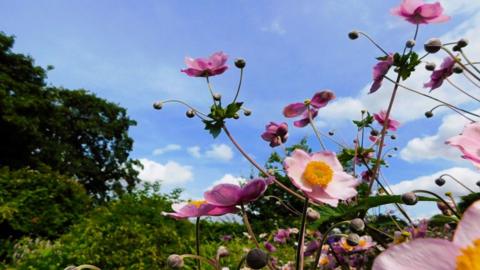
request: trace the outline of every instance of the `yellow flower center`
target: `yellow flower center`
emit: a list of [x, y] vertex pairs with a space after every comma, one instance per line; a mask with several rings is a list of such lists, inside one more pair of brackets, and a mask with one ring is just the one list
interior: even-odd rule
[[196, 206], [194, 207], [201, 208], [199, 207], [207, 202], [204, 200], [191, 200], [193, 201], [189, 201], [190, 206], [191, 205], [192, 205]]
[[318, 185], [324, 188], [328, 185], [333, 178], [333, 171], [329, 165], [324, 162], [320, 161], [313, 161], [308, 163], [303, 174], [303, 179], [312, 185]]
[[319, 264], [323, 266], [327, 265], [329, 264], [329, 260], [327, 255], [322, 254], [321, 258], [320, 256]]
[[457, 260], [457, 265], [456, 270], [480, 270], [480, 239], [478, 239], [473, 242], [473, 244], [461, 250], [461, 254], [456, 258]]

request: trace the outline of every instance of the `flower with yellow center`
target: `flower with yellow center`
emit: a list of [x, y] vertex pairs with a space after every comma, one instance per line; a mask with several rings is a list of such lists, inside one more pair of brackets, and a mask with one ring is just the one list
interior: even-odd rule
[[357, 193], [355, 186], [359, 183], [356, 178], [344, 171], [342, 166], [338, 160], [335, 153], [328, 151], [324, 151], [311, 154], [299, 149], [295, 149], [291, 155], [285, 159], [284, 164], [287, 174], [294, 185], [302, 191], [307, 196], [314, 201], [327, 204], [336, 207], [340, 200], [346, 200], [354, 197]]
[[402, 244], [394, 245], [379, 255], [376, 259], [373, 265], [373, 270], [385, 270], [389, 269], [402, 270], [412, 269], [433, 270], [480, 270], [480, 200], [472, 204], [464, 213], [462, 218], [458, 224], [452, 241], [435, 238], [422, 238], [413, 240]]

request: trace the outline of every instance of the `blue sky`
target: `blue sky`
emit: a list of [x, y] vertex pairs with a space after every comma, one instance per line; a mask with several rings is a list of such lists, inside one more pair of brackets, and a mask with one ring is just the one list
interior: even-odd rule
[[[366, 108], [374, 112], [386, 107], [391, 88], [388, 83], [376, 94], [368, 96], [365, 92], [371, 81], [371, 68], [380, 52], [364, 39], [350, 41], [346, 33], [355, 28], [369, 33], [389, 51], [401, 50], [405, 41], [413, 36], [414, 26], [390, 15], [389, 9], [399, 4], [400, 0], [363, 0], [287, 1], [115, 1], [0, 1], [0, 30], [16, 37], [15, 51], [32, 55], [40, 66], [53, 65], [55, 69], [49, 72], [49, 83], [71, 89], [86, 88], [101, 97], [123, 105], [139, 124], [130, 131], [135, 143], [132, 155], [150, 165], [143, 175], [148, 179], [163, 178], [165, 192], [176, 186], [185, 187], [187, 196], [197, 197], [217, 180], [232, 181], [235, 177], [248, 176], [253, 169], [235, 150], [223, 134], [215, 141], [204, 130], [201, 122], [184, 117], [185, 107], [171, 104], [159, 112], [152, 109], [153, 101], [174, 98], [181, 99], [206, 112], [210, 101], [204, 79], [188, 77], [180, 72], [185, 56], [206, 56], [220, 49], [228, 54], [230, 69], [223, 75], [212, 78], [215, 89], [228, 99], [233, 97], [239, 73], [233, 65], [233, 58], [243, 57], [247, 62], [241, 98], [247, 107], [253, 110], [253, 116], [229, 123], [230, 128], [244, 148], [263, 164], [271, 149], [259, 137], [267, 121], [284, 121], [281, 112], [285, 104], [311, 97], [317, 90], [329, 88], [336, 92], [338, 99], [320, 113], [318, 124], [324, 132], [334, 128], [347, 143], [352, 141], [354, 134], [348, 119], [359, 116], [360, 109]], [[436, 104], [402, 92], [393, 115], [403, 123], [397, 140], [389, 144], [400, 148], [402, 153], [391, 159], [391, 167], [384, 172], [391, 183], [401, 183], [393, 189], [404, 191], [408, 185], [430, 184], [435, 176], [446, 170], [473, 184], [480, 176], [469, 163], [459, 160], [459, 154], [443, 145], [443, 139], [460, 132], [464, 123], [446, 111], [439, 111], [435, 118], [427, 120], [421, 115]], [[452, 40], [466, 36], [474, 43], [480, 26], [480, 0], [459, 0], [455, 1], [441, 1], [452, 18], [449, 22], [421, 27], [416, 50], [421, 51], [423, 42], [432, 36]], [[432, 94], [471, 109], [479, 108], [447, 87]], [[290, 143], [294, 143], [307, 135], [315, 150], [319, 148], [310, 129], [296, 129], [291, 125]], [[420, 89], [422, 83], [428, 81], [428, 72], [422, 71], [407, 84]], [[479, 49], [468, 48], [467, 53], [480, 57]], [[447, 189], [462, 193], [461, 189], [447, 185]], [[439, 63], [443, 56], [435, 56], [430, 59]], [[466, 83], [459, 77], [459, 83]]]

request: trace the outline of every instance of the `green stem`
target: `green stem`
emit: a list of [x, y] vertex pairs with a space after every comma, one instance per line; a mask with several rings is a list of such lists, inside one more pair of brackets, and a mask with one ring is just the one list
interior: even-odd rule
[[243, 220], [251, 239], [253, 239], [252, 240], [257, 248], [260, 248], [260, 246], [258, 242], [251, 226], [249, 222], [247, 214], [245, 210], [245, 208], [243, 204], [240, 204], [241, 207]]
[[480, 73], [480, 71], [467, 57], [463, 50], [460, 50], [460, 52], [463, 57], [467, 62], [470, 65], [479, 73]]
[[237, 99], [240, 92], [241, 87], [243, 78], [243, 68], [241, 68], [240, 71], [240, 76], [239, 83], [237, 89], [236, 94], [234, 98], [232, 103], [235, 103]]
[[242, 256], [241, 260], [239, 262], [239, 264], [238, 264], [236, 269], [239, 270], [240, 270], [246, 259], [246, 256]]
[[[196, 255], [200, 257], [200, 238], [199, 240], [200, 234], [200, 217], [197, 217], [196, 220]], [[201, 270], [201, 262], [199, 258], [197, 261], [197, 269], [200, 270]]]
[[304, 253], [303, 255], [304, 247], [306, 221], [307, 211], [309, 202], [309, 198], [307, 197], [305, 198], [303, 209], [302, 218], [300, 231], [298, 239], [297, 253], [296, 260], [296, 270], [303, 270], [304, 258]]
[[329, 236], [329, 233], [335, 228], [341, 225], [346, 224], [350, 224], [350, 221], [342, 221], [337, 223], [332, 226], [324, 233], [318, 249], [316, 255], [312, 270], [313, 269], [316, 269], [317, 265], [318, 266], [322, 251], [322, 248]]

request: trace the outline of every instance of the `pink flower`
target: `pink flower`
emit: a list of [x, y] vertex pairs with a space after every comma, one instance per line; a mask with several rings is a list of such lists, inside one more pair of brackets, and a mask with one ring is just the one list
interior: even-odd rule
[[438, 2], [430, 4], [424, 3], [424, 0], [403, 0], [400, 6], [396, 7], [391, 10], [392, 14], [402, 17], [407, 21], [416, 24], [420, 24], [437, 23], [444, 22], [450, 19], [450, 17], [442, 14], [443, 13], [443, 9], [440, 3]]
[[458, 135], [448, 139], [446, 143], [450, 145], [458, 148], [463, 154], [462, 158], [472, 161], [475, 166], [480, 168], [480, 122], [474, 122], [466, 125], [461, 135]]
[[274, 242], [281, 243], [286, 243], [286, 242], [290, 237], [290, 229], [279, 229], [277, 233], [274, 236]]
[[187, 67], [186, 69], [183, 69], [180, 71], [185, 73], [189, 76], [196, 77], [206, 77], [218, 75], [223, 73], [229, 67], [224, 63], [226, 63], [228, 56], [222, 52], [217, 52], [206, 58], [197, 58], [195, 59], [188, 57], [185, 58], [185, 63]]
[[232, 184], [219, 184], [215, 186], [210, 190], [205, 192], [204, 195], [205, 200], [210, 204], [217, 206], [224, 207], [233, 207], [237, 205], [244, 204], [254, 201], [263, 195], [267, 187], [267, 181], [263, 179], [256, 179], [250, 181], [242, 187], [238, 185]]
[[374, 81], [370, 89], [369, 93], [373, 93], [377, 91], [381, 86], [385, 75], [387, 74], [390, 68], [393, 64], [393, 54], [389, 54], [384, 60], [381, 60], [374, 66], [373, 71], [373, 81]]
[[404, 243], [392, 246], [378, 256], [374, 262], [372, 270], [408, 270], [412, 269], [433, 270], [466, 269], [479, 269], [480, 265], [479, 257], [480, 253], [480, 201], [477, 201], [466, 210], [458, 225], [452, 241], [435, 238], [420, 238]]
[[387, 126], [387, 130], [396, 131], [400, 125], [400, 124], [401, 123], [396, 120], [389, 118], [391, 119], [386, 119], [386, 112], [383, 110], [378, 113], [376, 113], [374, 114], [374, 118], [379, 124], [383, 126], [385, 123], [385, 121], [388, 121]]
[[264, 244], [265, 249], [269, 252], [272, 253], [276, 251], [276, 247], [274, 245], [267, 241], [265, 241]]
[[304, 252], [304, 256], [307, 257], [315, 254], [318, 249], [320, 246], [320, 245], [319, 241], [315, 240], [312, 241], [308, 243]]
[[352, 246], [348, 244], [346, 237], [342, 237], [339, 242], [339, 246], [341, 247], [343, 252], [362, 251], [363, 251], [367, 250], [376, 245], [376, 242], [373, 241], [371, 236], [365, 235], [360, 237], [359, 241], [357, 246]]
[[300, 120], [295, 121], [294, 124], [297, 127], [304, 127], [310, 123], [309, 116], [309, 109], [313, 120], [318, 114], [318, 109], [326, 106], [329, 102], [335, 98], [335, 94], [329, 90], [325, 90], [316, 93], [311, 100], [307, 100], [304, 102], [299, 102], [290, 104], [285, 107], [283, 111], [284, 116], [288, 118], [302, 116]]
[[163, 212], [163, 214], [172, 217], [176, 219], [183, 219], [195, 217], [208, 216], [218, 216], [223, 215], [228, 213], [232, 213], [236, 211], [236, 207], [220, 207], [210, 204], [203, 200], [194, 200], [196, 201], [191, 201], [187, 203], [172, 204], [172, 208], [175, 212]]
[[285, 143], [288, 137], [288, 127], [287, 123], [284, 122], [279, 124], [274, 122], [270, 122], [265, 128], [265, 132], [261, 135], [262, 139], [266, 141], [269, 141], [271, 147], [275, 147]]
[[439, 69], [436, 70], [432, 72], [430, 79], [430, 81], [424, 84], [425, 89], [426, 88], [430, 88], [430, 91], [440, 87], [443, 83], [444, 80], [453, 74], [453, 69], [455, 62], [455, 60], [451, 57], [446, 57], [442, 63]]
[[325, 203], [335, 207], [337, 206], [339, 200], [346, 200], [351, 198], [357, 194], [355, 187], [358, 183], [356, 178], [345, 172], [342, 166], [334, 153], [329, 151], [318, 152], [311, 155], [301, 149], [297, 149], [292, 152], [290, 157], [285, 158], [284, 165], [288, 175], [294, 185], [305, 193], [311, 199], [317, 202]]

